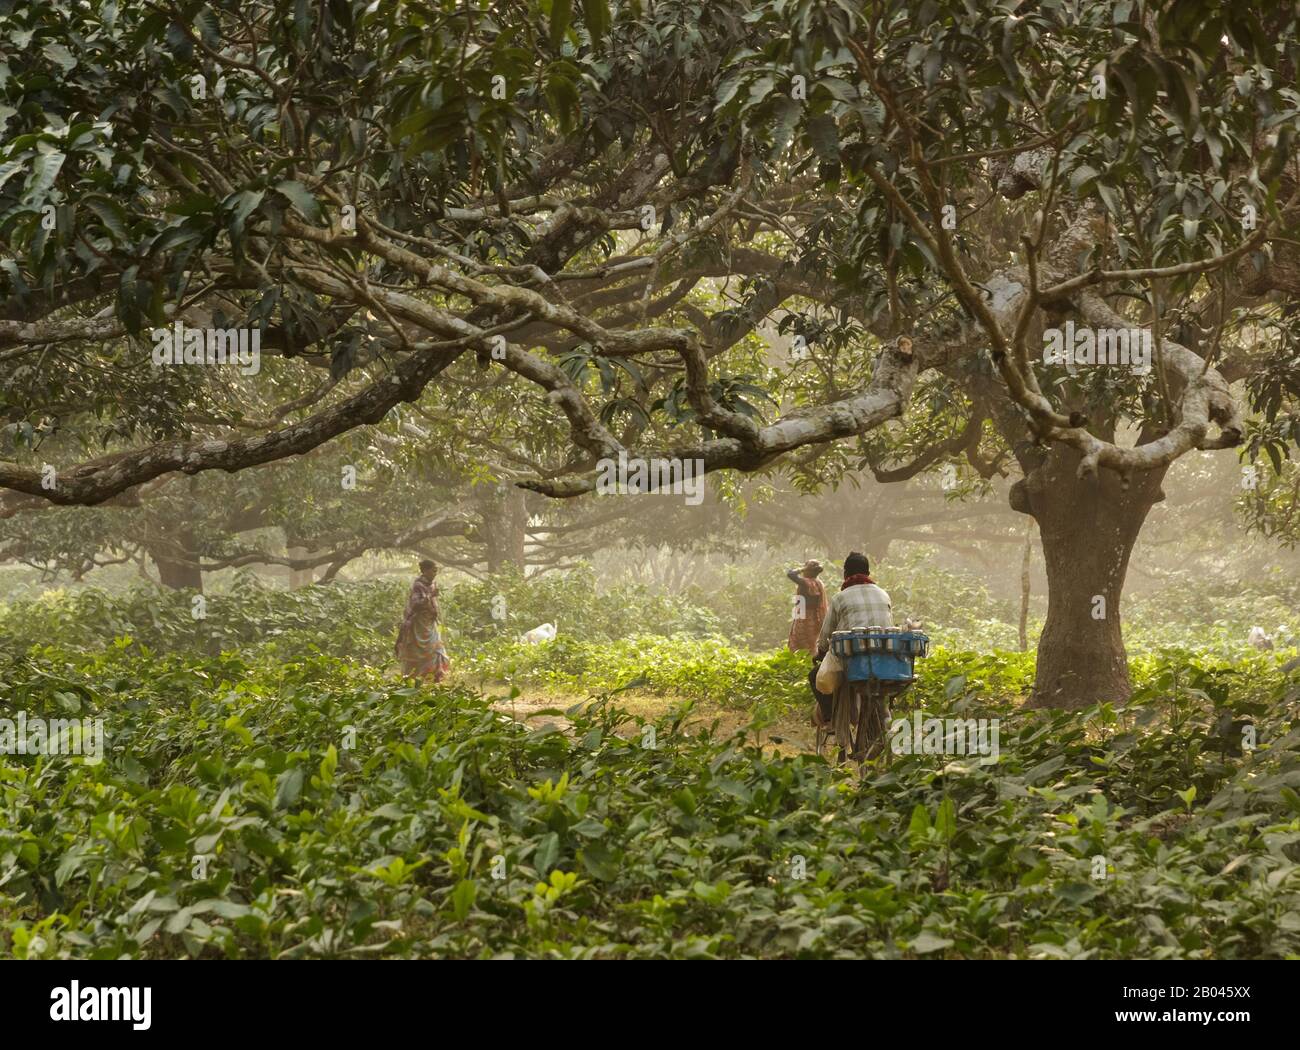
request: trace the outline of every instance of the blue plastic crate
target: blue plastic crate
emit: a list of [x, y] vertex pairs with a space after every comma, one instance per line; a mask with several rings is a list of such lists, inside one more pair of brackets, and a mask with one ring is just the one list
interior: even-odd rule
[[929, 637], [921, 632], [887, 629], [882, 631], [855, 630], [835, 633], [830, 641], [832, 649], [845, 665], [847, 681], [865, 681], [874, 680], [895, 682], [913, 680], [915, 658], [927, 655]]

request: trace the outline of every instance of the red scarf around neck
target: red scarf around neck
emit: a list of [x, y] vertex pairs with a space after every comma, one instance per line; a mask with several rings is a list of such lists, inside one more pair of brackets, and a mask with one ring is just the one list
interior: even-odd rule
[[876, 582], [867, 574], [856, 574], [845, 578], [841, 586], [841, 591], [856, 585], [874, 584]]

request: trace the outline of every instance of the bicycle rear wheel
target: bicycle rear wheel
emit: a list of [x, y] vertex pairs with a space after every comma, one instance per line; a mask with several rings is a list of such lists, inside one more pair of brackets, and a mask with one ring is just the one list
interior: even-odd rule
[[863, 683], [855, 691], [855, 705], [858, 720], [853, 749], [853, 757], [859, 764], [873, 760], [883, 754], [887, 765], [890, 754], [886, 742], [889, 714], [888, 699], [880, 688], [869, 683]]

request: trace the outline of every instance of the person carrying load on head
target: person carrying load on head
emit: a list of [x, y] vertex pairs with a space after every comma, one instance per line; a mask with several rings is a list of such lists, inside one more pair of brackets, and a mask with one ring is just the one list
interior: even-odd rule
[[810, 558], [801, 569], [789, 569], [785, 575], [797, 585], [797, 602], [788, 637], [788, 649], [793, 652], [803, 651], [813, 655], [816, 651], [821, 628], [826, 612], [826, 596], [824, 584], [817, 577], [824, 571], [821, 562]]
[[892, 604], [889, 594], [876, 584], [870, 575], [869, 561], [866, 555], [859, 552], [851, 552], [844, 562], [843, 571], [844, 577], [840, 590], [830, 601], [818, 637], [816, 658], [810, 680], [810, 684], [817, 702], [814, 711], [814, 725], [830, 726], [833, 708], [833, 696], [818, 690], [816, 686], [816, 673], [831, 647], [831, 636], [836, 631], [859, 630], [874, 626], [893, 627]]

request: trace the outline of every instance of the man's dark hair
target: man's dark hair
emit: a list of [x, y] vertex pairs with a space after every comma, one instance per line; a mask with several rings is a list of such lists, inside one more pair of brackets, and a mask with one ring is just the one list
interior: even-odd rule
[[426, 558], [421, 560], [419, 563], [419, 568], [422, 574], [433, 571], [437, 567], [434, 561]]
[[866, 555], [859, 552], [851, 552], [845, 560], [843, 570], [845, 578], [855, 575], [870, 575], [869, 561]]

